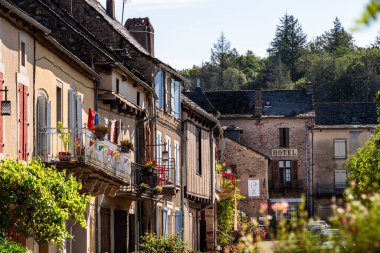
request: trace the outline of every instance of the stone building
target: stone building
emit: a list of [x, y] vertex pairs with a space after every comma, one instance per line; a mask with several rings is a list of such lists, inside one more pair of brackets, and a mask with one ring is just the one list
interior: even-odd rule
[[260, 220], [261, 215], [260, 210], [260, 204], [267, 204], [269, 199], [268, 182], [268, 169], [269, 157], [268, 157], [253, 149], [239, 142], [239, 138], [229, 138], [230, 132], [234, 132], [240, 135], [239, 131], [232, 131], [230, 126], [228, 127], [224, 127], [224, 135], [223, 144], [224, 148], [223, 153], [223, 159], [230, 168], [232, 168], [234, 176], [238, 179], [237, 186], [240, 190], [241, 195], [245, 196], [245, 199], [240, 200], [238, 207], [238, 209], [244, 212], [252, 219]]
[[332, 214], [331, 205], [331, 197], [341, 198], [346, 187], [346, 171], [345, 162], [348, 157], [356, 152], [358, 148], [364, 146], [365, 142], [374, 134], [377, 122], [377, 115], [375, 103], [360, 103], [350, 102], [342, 103], [339, 102], [335, 103], [319, 103], [315, 104], [315, 123], [310, 131], [310, 138], [312, 142], [312, 154], [310, 164], [312, 164], [313, 208], [312, 213], [316, 216], [326, 219]]
[[308, 190], [310, 182], [309, 170], [310, 144], [308, 136], [308, 128], [312, 123], [314, 116], [312, 94], [309, 90], [267, 90], [245, 91], [226, 91], [204, 92], [198, 86], [194, 92], [184, 93], [191, 99], [207, 111], [219, 115], [218, 119], [223, 126], [234, 125], [243, 130], [240, 141], [244, 145], [258, 151], [270, 159], [268, 166], [268, 180], [269, 202], [274, 203], [283, 200], [290, 203], [290, 210], [295, 210], [300, 202], [302, 194], [307, 196], [309, 204], [311, 200]]

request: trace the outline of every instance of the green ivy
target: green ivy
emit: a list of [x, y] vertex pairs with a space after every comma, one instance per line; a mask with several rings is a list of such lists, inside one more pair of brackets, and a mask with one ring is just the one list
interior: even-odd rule
[[27, 251], [24, 247], [20, 245], [15, 242], [9, 241], [4, 238], [0, 238], [0, 252], [3, 253], [27, 253]]
[[88, 197], [80, 194], [81, 184], [72, 176], [68, 176], [65, 171], [58, 172], [54, 167], [47, 167], [40, 161], [31, 161], [28, 165], [9, 159], [0, 164], [0, 232], [7, 236], [11, 236], [9, 232], [11, 228], [16, 232], [28, 237], [34, 238], [38, 244], [49, 242], [61, 246], [63, 238], [72, 236], [67, 231], [65, 225], [65, 220], [72, 220], [80, 224], [85, 228], [85, 213]]

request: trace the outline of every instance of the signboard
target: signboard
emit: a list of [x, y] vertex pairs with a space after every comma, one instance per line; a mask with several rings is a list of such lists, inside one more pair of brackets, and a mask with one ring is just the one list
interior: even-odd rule
[[272, 156], [297, 156], [297, 149], [272, 149]]
[[251, 197], [260, 197], [260, 183], [258, 179], [249, 179], [248, 182], [248, 196]]

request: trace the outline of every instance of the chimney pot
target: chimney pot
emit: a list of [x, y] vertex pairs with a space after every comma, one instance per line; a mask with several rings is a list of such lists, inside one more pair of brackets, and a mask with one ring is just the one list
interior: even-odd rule
[[115, 1], [113, 0], [107, 0], [106, 3], [106, 12], [111, 18], [115, 19]]
[[144, 18], [136, 18], [128, 19], [125, 24], [124, 26], [139, 43], [139, 44], [147, 50], [150, 54], [150, 55], [154, 56], [154, 30], [149, 20], [150, 19], [146, 17]]

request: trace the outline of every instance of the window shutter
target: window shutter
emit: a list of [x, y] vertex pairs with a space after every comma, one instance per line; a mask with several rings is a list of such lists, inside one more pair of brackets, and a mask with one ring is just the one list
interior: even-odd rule
[[175, 84], [175, 117], [179, 119], [180, 119], [180, 114], [181, 112], [180, 113], [181, 109], [180, 111], [181, 100], [180, 95], [181, 97], [180, 86], [180, 82], [176, 81]]
[[19, 158], [26, 161], [28, 158], [28, 104], [28, 87], [20, 83], [19, 86]]
[[295, 190], [296, 190], [303, 187], [302, 185], [299, 185], [298, 180], [298, 161], [291, 161], [291, 171], [292, 189]]
[[158, 97], [158, 99], [156, 101], [156, 106], [160, 108], [162, 108], [162, 71], [160, 71], [156, 74], [155, 79], [155, 91]]
[[[3, 117], [0, 112], [0, 153], [4, 152], [3, 148], [4, 144], [3, 135]], [[3, 89], [3, 73], [0, 73], [0, 89]], [[0, 92], [0, 101], [4, 100], [3, 99], [3, 92]]]
[[44, 131], [45, 125], [45, 101], [44, 96], [39, 95], [37, 99], [37, 124], [38, 138], [37, 142], [38, 146], [38, 155], [40, 155], [42, 156], [46, 154], [45, 151], [45, 129]]
[[46, 155], [50, 154], [51, 144], [50, 145], [51, 138], [50, 134], [51, 122], [51, 101], [47, 101], [46, 108], [46, 130], [47, 134], [46, 138], [47, 146]]
[[182, 231], [181, 232], [182, 228], [182, 211], [176, 211], [176, 227], [175, 231], [176, 235], [180, 235]]
[[168, 102], [168, 82], [167, 77], [168, 76], [164, 75], [164, 110], [167, 111], [168, 111], [168, 105], [169, 107]]
[[273, 178], [272, 187], [274, 190], [279, 190], [279, 163], [278, 161], [274, 161], [272, 162], [273, 166], [272, 164], [273, 171], [272, 178]]
[[77, 112], [76, 110], [77, 116], [77, 126], [76, 126], [78, 129], [78, 133], [82, 127], [82, 108], [81, 95], [76, 95], [76, 108]]
[[284, 147], [289, 147], [289, 128], [284, 128]]
[[163, 224], [162, 223], [163, 230], [163, 234], [164, 238], [167, 238], [168, 232], [168, 210], [167, 208], [163, 208], [163, 218], [162, 220]]
[[176, 110], [175, 105], [175, 83], [174, 79], [171, 79], [170, 88], [171, 92], [170, 90], [170, 99], [171, 109], [170, 107], [171, 113], [174, 117], [176, 113], [175, 108]]
[[74, 149], [75, 137], [74, 131], [76, 123], [75, 122], [75, 92], [73, 89], [69, 89], [68, 98], [68, 103], [69, 107], [68, 114], [68, 119], [69, 125], [68, 123], [69, 130], [68, 130], [71, 134], [71, 142], [70, 151], [73, 151]]
[[279, 141], [280, 145], [278, 146], [283, 147], [284, 147], [284, 133], [283, 128], [279, 128]]

